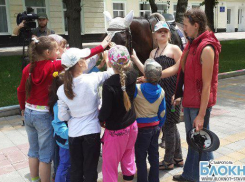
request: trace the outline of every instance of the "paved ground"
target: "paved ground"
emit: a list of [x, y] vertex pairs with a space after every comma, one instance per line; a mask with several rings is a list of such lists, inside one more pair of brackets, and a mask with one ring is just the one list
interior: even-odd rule
[[[216, 36], [218, 40], [222, 41], [227, 40], [228, 40], [245, 39], [245, 32], [236, 32], [228, 33], [224, 32], [226, 33], [215, 33]], [[0, 56], [18, 55], [22, 55], [22, 47], [20, 46], [16, 47], [10, 47], [0, 48]], [[90, 48], [98, 45], [100, 43], [96, 42], [92, 42], [94, 43], [84, 43], [83, 45], [84, 47], [88, 47]]]
[[[245, 165], [245, 127], [244, 122], [245, 114], [244, 110], [245, 106], [245, 96], [244, 92], [245, 88], [245, 76], [240, 76], [231, 78], [225, 79], [219, 81], [218, 100], [217, 104], [213, 109], [211, 119], [211, 128], [219, 137], [221, 141], [221, 147], [214, 153], [216, 160], [231, 160], [236, 164]], [[4, 118], [0, 118], [0, 182], [8, 182], [12, 181], [17, 182], [30, 181], [30, 177], [29, 172], [27, 159], [28, 143], [25, 128], [21, 126], [22, 122], [22, 118], [18, 115]], [[162, 171], [160, 173], [160, 179], [165, 182], [172, 181], [172, 175], [181, 173], [182, 168], [175, 168], [174, 170], [166, 172]], [[178, 125], [181, 134], [183, 153], [184, 157], [186, 157], [187, 149], [187, 144], [185, 140], [184, 122]], [[102, 182], [101, 166], [101, 162], [100, 160], [99, 171], [99, 182]], [[163, 158], [164, 150], [160, 149], [161, 158]], [[122, 176], [120, 172], [119, 181], [122, 182]]]

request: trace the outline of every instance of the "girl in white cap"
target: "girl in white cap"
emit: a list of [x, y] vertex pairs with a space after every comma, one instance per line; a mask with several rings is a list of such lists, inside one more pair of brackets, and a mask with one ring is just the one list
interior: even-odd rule
[[70, 48], [61, 56], [61, 64], [65, 67], [64, 84], [60, 86], [57, 92], [58, 98], [58, 118], [62, 121], [68, 121], [69, 133], [68, 131], [69, 139], [69, 145], [71, 164], [71, 181], [96, 182], [98, 177], [97, 168], [100, 151], [100, 134], [101, 128], [98, 119], [98, 107], [99, 103], [98, 88], [103, 82], [113, 74], [113, 70], [102, 72], [87, 74], [83, 74], [88, 68], [87, 58], [91, 53], [90, 49], [86, 48], [87, 49]]
[[[170, 170], [174, 168], [174, 166], [183, 166], [183, 162], [180, 137], [176, 124], [179, 123], [180, 110], [180, 106], [175, 106], [175, 112], [171, 112], [171, 99], [174, 94], [177, 80], [177, 74], [166, 79], [161, 79], [159, 82], [160, 85], [164, 90], [166, 94], [166, 121], [163, 127], [164, 138], [165, 142], [165, 154], [164, 159], [159, 165], [159, 169], [166, 170]], [[168, 26], [165, 21], [159, 21], [154, 28], [154, 36], [156, 40], [158, 46], [156, 49], [152, 50], [150, 54], [150, 58], [154, 58], [156, 62], [157, 62], [161, 65], [163, 70], [172, 66], [176, 64], [179, 66], [180, 60], [179, 62], [182, 52], [178, 46], [169, 43], [170, 37], [171, 39], [171, 34]], [[144, 73], [143, 64], [139, 60], [135, 53], [132, 57], [132, 59], [136, 64], [143, 74]]]

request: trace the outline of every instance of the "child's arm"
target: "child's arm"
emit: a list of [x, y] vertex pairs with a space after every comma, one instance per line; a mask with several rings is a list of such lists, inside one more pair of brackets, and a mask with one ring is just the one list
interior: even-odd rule
[[70, 113], [68, 109], [69, 109], [65, 102], [62, 100], [60, 99], [57, 101], [58, 105], [58, 119], [62, 121], [68, 121], [71, 117]]
[[29, 70], [29, 66], [26, 66], [23, 71], [22, 74], [22, 76], [20, 84], [18, 88], [17, 89], [17, 94], [20, 107], [21, 110], [24, 110], [25, 108], [25, 104], [26, 96], [25, 98], [26, 93], [25, 89], [25, 85], [28, 75], [26, 74], [30, 71], [27, 70]]
[[88, 60], [87, 58], [88, 68], [88, 69], [83, 72], [85, 73], [90, 73], [92, 69], [93, 69], [97, 62], [99, 58], [99, 55], [94, 55], [94, 56], [89, 58]]
[[164, 97], [160, 105], [159, 106], [158, 115], [159, 121], [160, 123], [159, 122], [159, 127], [162, 127], [166, 119], [166, 104], [165, 97]]
[[59, 136], [64, 139], [68, 139], [68, 128], [66, 124], [65, 123], [65, 122], [60, 121], [58, 117], [58, 107], [56, 104], [53, 108], [54, 114], [54, 121], [53, 119], [52, 123], [54, 130], [54, 132]]
[[113, 97], [111, 91], [110, 93], [110, 89], [109, 86], [105, 85], [103, 85], [102, 96], [102, 106], [100, 110], [99, 115], [98, 117], [100, 122], [102, 123], [108, 119], [108, 118], [111, 114], [112, 107], [112, 103]]
[[133, 55], [131, 55], [131, 58], [132, 60], [136, 65], [143, 75], [144, 73], [144, 66], [139, 59], [136, 54], [135, 50], [133, 50]]
[[87, 59], [99, 53], [104, 51], [105, 48], [109, 45], [111, 41], [111, 37], [110, 36], [106, 36], [99, 46], [95, 47], [96, 48], [91, 48], [91, 52], [90, 55], [85, 59]]

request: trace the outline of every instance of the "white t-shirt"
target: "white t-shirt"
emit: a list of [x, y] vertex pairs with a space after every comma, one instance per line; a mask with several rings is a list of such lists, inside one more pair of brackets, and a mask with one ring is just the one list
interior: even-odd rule
[[73, 79], [73, 86], [74, 84], [73, 90], [75, 97], [71, 100], [67, 98], [64, 92], [64, 85], [61, 85], [58, 90], [57, 93], [59, 99], [58, 102], [58, 118], [62, 121], [68, 121], [69, 133], [69, 137], [77, 137], [90, 134], [96, 133], [100, 133], [100, 124], [98, 118], [99, 106], [99, 102], [98, 87], [107, 79], [114, 73], [112, 69], [107, 70], [109, 71], [86, 74], [83, 74]]

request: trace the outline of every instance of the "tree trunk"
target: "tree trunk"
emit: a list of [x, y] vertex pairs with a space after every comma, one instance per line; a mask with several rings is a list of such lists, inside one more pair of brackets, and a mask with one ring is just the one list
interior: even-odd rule
[[158, 12], [156, 11], [158, 10], [156, 5], [155, 0], [149, 0], [150, 5], [151, 7], [152, 13]]
[[183, 16], [186, 11], [188, 3], [188, 0], [178, 0], [177, 6], [176, 13], [175, 21], [180, 23], [183, 24]]
[[208, 23], [209, 28], [213, 31], [214, 31], [214, 12], [215, 0], [205, 0], [205, 13], [207, 17]]
[[66, 15], [68, 23], [68, 37], [69, 47], [73, 47], [82, 48], [81, 28], [81, 0], [63, 0], [63, 1], [66, 5], [67, 10], [66, 11]]

